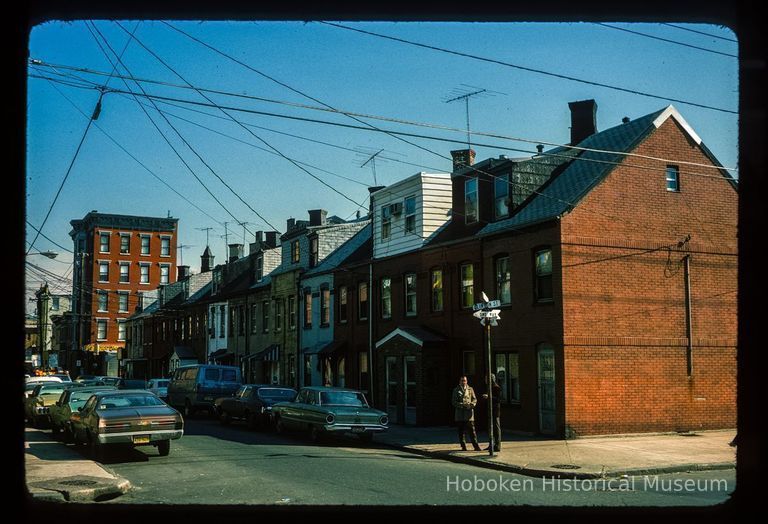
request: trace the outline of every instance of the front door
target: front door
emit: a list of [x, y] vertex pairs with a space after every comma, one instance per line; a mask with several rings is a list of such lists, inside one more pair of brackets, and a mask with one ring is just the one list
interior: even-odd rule
[[404, 403], [405, 407], [405, 424], [415, 425], [417, 421], [416, 410], [416, 357], [410, 356], [404, 358], [404, 373], [405, 395]]
[[386, 358], [386, 410], [390, 421], [394, 423], [399, 423], [398, 412], [397, 406], [399, 381], [397, 379], [398, 375], [397, 364], [397, 357], [391, 356]]
[[554, 434], [556, 430], [555, 373], [555, 365], [554, 350], [548, 347], [538, 349], [538, 371], [539, 429], [542, 434]]

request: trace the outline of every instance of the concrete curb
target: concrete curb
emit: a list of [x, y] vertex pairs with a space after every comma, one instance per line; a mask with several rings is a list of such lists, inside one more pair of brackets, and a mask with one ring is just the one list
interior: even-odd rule
[[593, 479], [613, 477], [632, 476], [652, 475], [693, 471], [702, 471], [732, 469], [736, 467], [735, 462], [707, 463], [693, 463], [643, 468], [607, 469], [602, 466], [600, 471], [583, 471], [563, 470], [552, 468], [531, 467], [524, 465], [506, 464], [483, 459], [456, 455], [446, 451], [432, 451], [419, 448], [383, 442], [379, 442], [379, 444], [392, 448], [428, 457], [490, 469], [532, 477], [556, 477], [564, 479]]
[[132, 488], [128, 479], [120, 478], [109, 478], [80, 475], [41, 481], [30, 483], [27, 488], [30, 495], [34, 500], [80, 502], [96, 502], [117, 497], [122, 495]]

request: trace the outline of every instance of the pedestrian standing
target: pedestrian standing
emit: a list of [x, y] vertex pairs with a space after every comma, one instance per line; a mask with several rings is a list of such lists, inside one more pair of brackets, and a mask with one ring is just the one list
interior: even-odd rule
[[468, 432], [475, 451], [481, 451], [477, 438], [476, 431], [474, 425], [474, 408], [478, 402], [472, 387], [468, 385], [467, 377], [462, 375], [459, 379], [459, 383], [454, 389], [452, 393], [452, 403], [455, 409], [455, 421], [457, 425], [459, 441], [462, 450], [467, 451], [465, 435]]
[[[493, 430], [494, 452], [500, 452], [501, 448], [501, 432], [500, 417], [501, 395], [501, 388], [496, 379], [495, 375], [491, 373], [491, 385], [490, 390], [492, 394], [492, 406]], [[488, 400], [487, 377], [486, 379], [486, 393], [482, 394], [483, 399]], [[485, 450], [490, 450], [490, 442], [489, 445]]]

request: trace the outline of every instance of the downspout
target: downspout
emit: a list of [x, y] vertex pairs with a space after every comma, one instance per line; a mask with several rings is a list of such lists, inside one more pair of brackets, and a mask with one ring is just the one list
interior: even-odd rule
[[371, 405], [374, 406], [374, 382], [373, 377], [374, 373], [373, 350], [373, 329], [372, 306], [373, 301], [372, 258], [370, 259], [369, 266], [368, 297], [368, 313], [369, 335], [369, 356], [368, 360], [369, 364], [369, 370], [370, 394], [369, 394]]
[[[296, 356], [296, 373], [295, 371], [296, 383], [294, 386], [298, 389], [304, 382], [304, 376], [300, 377], [299, 374], [304, 367], [298, 363], [303, 362], [304, 355], [301, 349], [301, 338], [302, 328], [299, 327], [303, 324], [300, 320], [299, 311], [303, 311], [303, 299], [301, 302], [301, 306], [299, 306], [299, 299], [301, 296], [301, 284], [300, 275], [297, 271], [296, 284], [297, 294], [293, 305], [298, 309], [296, 317]], [[284, 330], [287, 334], [288, 329]]]
[[683, 256], [684, 268], [685, 290], [686, 324], [687, 348], [686, 354], [687, 372], [688, 379], [692, 378], [693, 365], [692, 360], [692, 353], [693, 349], [692, 338], [692, 306], [691, 293], [690, 270], [690, 255]]

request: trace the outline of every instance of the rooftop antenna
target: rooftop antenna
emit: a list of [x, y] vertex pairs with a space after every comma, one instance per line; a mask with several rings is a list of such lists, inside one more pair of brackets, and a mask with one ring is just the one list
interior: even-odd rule
[[179, 258], [180, 262], [179, 265], [183, 266], [183, 249], [185, 248], [192, 247], [196, 247], [193, 245], [177, 245], [177, 249], [179, 250]]
[[246, 225], [248, 225], [251, 223], [243, 221], [245, 222], [238, 222], [238, 226], [239, 225], [243, 227], [243, 243], [245, 246], [246, 242]]
[[467, 149], [471, 148], [470, 120], [469, 99], [474, 96], [483, 97], [498, 94], [506, 95], [506, 93], [498, 92], [475, 86], [464, 84], [459, 84], [463, 87], [453, 89], [445, 98], [443, 101], [446, 103], [450, 103], [455, 101], [464, 100], [465, 102], [467, 137]]
[[370, 162], [372, 166], [374, 185], [374, 186], [378, 185], [377, 182], [376, 173], [375, 160], [378, 155], [382, 152], [384, 151], [384, 149], [380, 149], [379, 151], [375, 153], [371, 156], [359, 167], [363, 167]]
[[363, 160], [359, 167], [363, 168], [370, 163], [372, 168], [373, 176], [374, 186], [378, 185], [376, 169], [376, 161], [385, 162], [388, 160], [398, 160], [385, 155], [395, 155], [406, 156], [399, 153], [394, 152], [381, 148], [381, 149], [361, 147], [356, 147], [355, 149], [362, 158]]
[[213, 229], [215, 229], [211, 227], [208, 227], [204, 228], [194, 228], [197, 230], [205, 231], [206, 233], [206, 245], [208, 248], [209, 244], [209, 231]]

